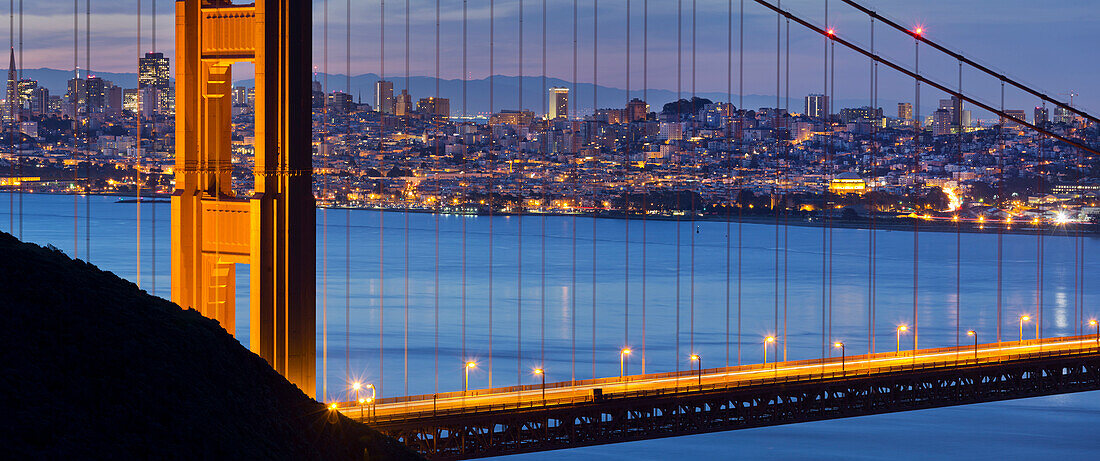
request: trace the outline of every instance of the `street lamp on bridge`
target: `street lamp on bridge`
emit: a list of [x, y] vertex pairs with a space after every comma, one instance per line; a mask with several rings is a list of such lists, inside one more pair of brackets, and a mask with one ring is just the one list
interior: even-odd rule
[[1088, 325], [1094, 327], [1096, 330], [1096, 337], [1097, 345], [1100, 346], [1100, 321], [1099, 321], [1095, 319], [1091, 319], [1088, 321]]
[[842, 352], [842, 375], [845, 374], [845, 368], [846, 348], [845, 343], [838, 341], [834, 343], [834, 348], [840, 348]]
[[625, 379], [625, 357], [631, 354], [632, 352], [630, 348], [622, 348], [620, 351], [620, 379], [621, 381]]
[[777, 342], [775, 336], [769, 336], [764, 337], [764, 358], [763, 362], [765, 366], [767, 363], [767, 352], [768, 344]]
[[908, 331], [907, 325], [901, 324], [896, 327], [897, 345], [897, 350], [896, 354], [900, 356], [900, 338], [901, 334]]
[[1024, 323], [1030, 321], [1030, 316], [1025, 314], [1019, 317], [1019, 325], [1020, 341], [1022, 344], [1023, 338], [1023, 327]]
[[698, 378], [697, 382], [700, 387], [701, 385], [701, 370], [702, 368], [700, 355], [696, 354], [690, 354], [689, 358], [693, 364], [693, 365], [697, 365], [698, 369]]
[[476, 368], [476, 362], [472, 361], [467, 361], [464, 366], [464, 373], [465, 377], [464, 382], [464, 393], [468, 392], [469, 370], [475, 368]]
[[977, 332], [974, 330], [968, 330], [967, 333], [968, 336], [972, 336], [974, 339], [974, 356], [976, 363], [978, 359], [978, 343]]
[[541, 394], [544, 405], [545, 403], [545, 390], [546, 386], [545, 381], [545, 370], [542, 368], [534, 368], [533, 373], [541, 377]]

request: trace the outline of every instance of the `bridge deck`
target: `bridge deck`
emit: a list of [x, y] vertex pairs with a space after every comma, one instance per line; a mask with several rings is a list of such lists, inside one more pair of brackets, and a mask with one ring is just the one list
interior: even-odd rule
[[740, 366], [689, 371], [550, 383], [534, 385], [379, 399], [373, 407], [360, 407], [348, 402], [337, 407], [348, 416], [361, 419], [398, 438], [434, 459], [458, 459], [778, 424], [1095, 389], [1100, 388], [1100, 337], [1089, 335], [944, 348]]

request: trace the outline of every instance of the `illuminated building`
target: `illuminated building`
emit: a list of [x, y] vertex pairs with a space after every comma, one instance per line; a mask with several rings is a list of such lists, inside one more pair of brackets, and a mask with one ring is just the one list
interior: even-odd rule
[[817, 118], [824, 118], [829, 112], [829, 97], [821, 94], [811, 94], [805, 97], [805, 107], [804, 114], [810, 117]]
[[10, 126], [19, 120], [20, 99], [17, 84], [17, 69], [15, 64], [14, 51], [12, 48], [10, 59], [6, 96], [6, 102], [3, 113], [5, 126]]
[[489, 121], [489, 125], [507, 125], [520, 126], [529, 125], [534, 122], [535, 114], [530, 111], [506, 110], [501, 110], [503, 111], [491, 115]]
[[849, 193], [861, 194], [865, 192], [866, 188], [866, 182], [855, 173], [849, 172], [844, 172], [832, 179], [829, 186], [830, 192], [838, 194], [851, 194]]
[[904, 120], [909, 121], [913, 119], [913, 105], [910, 103], [904, 102], [906, 103], [898, 103], [898, 113], [897, 118]]
[[422, 117], [439, 118], [447, 119], [450, 115], [449, 99], [443, 98], [427, 97], [429, 98], [421, 98], [417, 104], [417, 111]]
[[644, 101], [634, 97], [626, 106], [627, 120], [628, 122], [641, 121], [645, 120], [647, 117], [649, 109], [649, 105]]
[[1049, 110], [1045, 107], [1041, 107], [1037, 106], [1034, 110], [1033, 115], [1033, 122], [1035, 125], [1042, 126], [1049, 122]]
[[402, 89], [400, 94], [395, 99], [394, 110], [394, 114], [398, 116], [409, 116], [413, 112], [413, 108], [411, 95], [409, 95], [406, 89]]
[[393, 81], [378, 80], [375, 85], [375, 110], [384, 114], [394, 114]]
[[552, 120], [560, 118], [568, 118], [569, 100], [569, 88], [554, 87], [549, 89], [549, 110], [548, 119]]

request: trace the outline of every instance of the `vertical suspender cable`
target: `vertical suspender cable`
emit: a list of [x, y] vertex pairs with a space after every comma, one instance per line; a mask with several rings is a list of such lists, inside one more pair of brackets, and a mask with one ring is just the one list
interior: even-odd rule
[[[351, 227], [351, 205], [349, 201], [345, 210], [345, 249], [344, 253], [345, 265], [345, 364], [345, 382], [351, 383], [352, 379], [350, 365], [350, 297], [351, 287], [350, 280], [351, 276], [350, 267], [351, 256], [352, 252], [350, 235]], [[346, 92], [350, 99], [351, 91], [351, 0], [346, 0], [345, 15], [346, 25], [345, 36], [346, 41], [345, 56], [345, 78]], [[345, 182], [345, 193], [347, 193], [350, 185]], [[350, 118], [345, 113], [345, 124], [349, 122]], [[349, 128], [346, 124], [345, 129]]]
[[[463, 366], [470, 360], [467, 351], [466, 327], [467, 323], [467, 219], [463, 218], [462, 223], [462, 266], [461, 289], [461, 309], [462, 313], [461, 324], [461, 355], [460, 360]], [[467, 64], [468, 0], [463, 0], [462, 28], [462, 126], [461, 134], [465, 140], [465, 130], [468, 116], [467, 107], [467, 89], [468, 77]], [[468, 152], [464, 152], [462, 166], [462, 185], [463, 207], [470, 203], [468, 189], [468, 183], [469, 179], [467, 173], [468, 168], [467, 159]]]
[[[516, 306], [517, 318], [517, 385], [522, 385], [522, 321], [523, 291], [522, 287], [523, 251], [522, 239], [523, 235], [523, 215], [525, 211], [521, 198], [517, 218], [517, 302]], [[523, 107], [523, 0], [518, 0], [518, 58], [517, 62], [518, 72], [518, 109], [522, 113]], [[513, 167], [521, 155], [522, 149], [517, 149], [517, 158], [512, 160]], [[522, 172], [522, 162], [520, 167]]]
[[[913, 313], [913, 341], [914, 361], [918, 349], [919, 327], [919, 234], [919, 219], [913, 218], [913, 226]], [[916, 148], [914, 152], [914, 173], [918, 173], [920, 169], [921, 153], [921, 140], [923, 133], [920, 117], [920, 82], [919, 78], [916, 82], [915, 92], [916, 122], [917, 129], [916, 136]], [[919, 46], [920, 42], [919, 35], [915, 41], [915, 72], [919, 77]], [[917, 204], [913, 204], [914, 212]]]
[[[322, 399], [327, 402], [329, 398], [327, 386], [328, 382], [328, 345], [327, 298], [328, 248], [327, 215], [330, 204], [322, 207], [322, 288]], [[328, 0], [322, 0], [323, 18], [323, 57], [322, 68], [324, 83], [323, 92], [329, 91], [328, 78], [329, 74], [328, 63]], [[324, 156], [328, 155], [328, 147], [329, 99], [326, 94], [322, 92], [322, 133], [321, 146], [326, 148]], [[327, 200], [327, 194], [328, 178], [326, 174], [322, 174], [323, 187], [322, 200]]]
[[[821, 279], [821, 310], [822, 328], [821, 357], [826, 357], [828, 353], [827, 319], [827, 258], [828, 232], [826, 223], [828, 219], [828, 190], [826, 184], [822, 190], [822, 238], [821, 242], [822, 250]], [[826, 34], [824, 38], [823, 65], [822, 77], [823, 81], [823, 87], [822, 122], [826, 134], [824, 138], [822, 169], [822, 175], [827, 181], [829, 154], [831, 140], [829, 136], [831, 131], [830, 116], [830, 105], [828, 93], [828, 84], [829, 48], [830, 36]], [[825, 18], [824, 25], [826, 29], [830, 30], [828, 18], [828, 0], [825, 0]]]
[[[404, 395], [409, 395], [409, 361], [408, 340], [409, 318], [409, 224], [408, 197], [405, 197], [404, 228], [404, 319], [403, 337], [404, 359]], [[405, 91], [409, 92], [410, 72], [410, 0], [405, 1]], [[407, 106], [405, 111], [410, 111]]]
[[[695, 237], [698, 232], [696, 225], [696, 210], [695, 191], [691, 189], [691, 219], [689, 232], [690, 236], [689, 269], [689, 354], [696, 354], [694, 339], [695, 335]], [[696, 24], [697, 0], [692, 0], [692, 17], [691, 44], [692, 52], [691, 61], [692, 111], [692, 133], [694, 134], [696, 89]], [[697, 163], [693, 144], [691, 157], [693, 168]]]
[[[385, 284], [384, 271], [384, 234], [385, 230], [384, 221], [385, 210], [384, 206], [378, 211], [379, 221], [379, 311], [379, 360], [378, 364], [379, 378], [379, 383], [376, 389], [380, 395], [384, 386], [384, 306], [385, 302], [384, 293]], [[380, 80], [385, 80], [385, 0], [380, 0], [380, 26], [379, 30], [380, 40]], [[380, 111], [381, 128], [384, 133], [386, 125], [385, 120], [387, 114], [383, 112], [381, 107], [375, 109]], [[385, 194], [382, 194], [383, 206], [385, 202]], [[379, 97], [377, 102], [382, 105], [383, 101]]]
[[[782, 340], [785, 354], [786, 346], [786, 339], [785, 332], [781, 336], [779, 327], [780, 277], [780, 243], [779, 208], [782, 198], [780, 191], [782, 179], [782, 171], [777, 168], [775, 179], [771, 195], [771, 210], [773, 217], [774, 246], [773, 250], [774, 260], [773, 270], [774, 304], [774, 317], [773, 334]], [[779, 141], [779, 124], [778, 109], [780, 105], [781, 41], [780, 37], [782, 16], [777, 13], [776, 20], [776, 53], [775, 58], [776, 66], [775, 70], [776, 98], [775, 110], [771, 111], [772, 117], [772, 133], [775, 144], [771, 156], [778, 161]], [[781, 0], [777, 3], [781, 8]]]
[[[546, 305], [546, 216], [544, 212], [540, 218], [540, 351], [538, 366], [545, 371], [545, 327]], [[542, 55], [541, 82], [540, 91], [546, 91], [547, 57], [547, 0], [542, 0], [542, 13], [541, 17], [542, 25], [541, 39], [542, 43]], [[543, 206], [549, 208], [550, 198], [546, 181], [544, 175], [542, 183], [544, 197]], [[548, 114], [548, 98], [543, 97], [543, 114]], [[549, 141], [545, 141], [547, 146]]]
[[[874, 192], [874, 187], [876, 175], [877, 161], [876, 157], [878, 150], [877, 130], [881, 119], [876, 116], [875, 123], [872, 127], [870, 174], [871, 196], [869, 211], [870, 224], [869, 241], [869, 258], [868, 309], [869, 313], [868, 328], [868, 352], [872, 354], [876, 352], [876, 338], [874, 333], [876, 320], [876, 287], [877, 265], [877, 249], [876, 210], [876, 196]], [[877, 110], [878, 94], [878, 63], [875, 59], [871, 61], [871, 104], [872, 110]], [[871, 40], [872, 54], [874, 54], [874, 19], [871, 17]]]
[[[591, 292], [592, 300], [591, 331], [592, 335], [591, 344], [592, 357], [591, 361], [592, 373], [591, 378], [596, 379], [596, 350], [597, 346], [596, 339], [597, 295], [596, 285], [597, 269], [596, 263], [597, 237], [597, 210], [600, 205], [598, 201], [597, 185], [592, 184], [590, 190], [594, 198], [592, 218], [592, 275]], [[598, 0], [593, 0], [593, 81], [592, 85], [593, 91], [593, 119], [594, 121], [598, 105]], [[595, 183], [596, 176], [591, 174], [592, 170], [587, 168], [587, 172]], [[593, 133], [589, 132], [589, 138], [594, 139]]]
[[[156, 199], [159, 183], [159, 176], [154, 177], [152, 189], [150, 195], [153, 199], [150, 205], [150, 217], [151, 221], [150, 230], [150, 267], [151, 292], [155, 297], [156, 293], [156, 285], [157, 277], [156, 273], [157, 239], [156, 233], [157, 227], [156, 219], [157, 215], [156, 210]], [[151, 51], [156, 53], [157, 31], [157, 19], [156, 0], [151, 1]], [[159, 119], [158, 114], [154, 113], [153, 127], [152, 136], [154, 140], [154, 155], [156, 152], [155, 145], [155, 141], [158, 137], [157, 131]], [[86, 223], [87, 230], [86, 235], [90, 236], [90, 225]], [[90, 219], [90, 207], [85, 215]], [[159, 104], [160, 98], [158, 93], [158, 109], [160, 109]], [[90, 248], [90, 242], [87, 243], [86, 248]]]
[[[73, 58], [74, 78], [72, 88], [72, 108], [74, 120], [73, 150], [74, 156], [79, 148], [79, 137], [82, 130], [79, 114], [80, 92], [80, 79], [78, 58], [78, 39], [79, 35], [78, 24], [79, 15], [78, 6], [78, 0], [73, 0]], [[78, 230], [79, 215], [78, 211], [79, 201], [79, 195], [76, 190], [79, 179], [79, 164], [74, 166], [73, 199], [73, 251], [72, 258], [79, 259]], [[14, 22], [13, 9], [9, 0], [10, 44], [14, 43]], [[137, 281], [140, 288], [140, 249], [137, 253]], [[138, 48], [140, 51], [140, 0], [138, 0]], [[14, 136], [14, 123], [8, 128], [11, 129], [11, 147], [13, 152], [15, 151]], [[140, 242], [140, 219], [138, 225], [138, 242]], [[140, 121], [139, 123], [138, 142], [140, 147]]]
[[[731, 184], [733, 174], [732, 161], [727, 155], [726, 185], [726, 253], [725, 304], [725, 363], [726, 368], [730, 365], [730, 341], [731, 275], [731, 233], [732, 229], [731, 222], [732, 191]], [[725, 116], [726, 120], [726, 137], [729, 138], [732, 121], [731, 113], [732, 97], [732, 30], [733, 4], [732, 0], [728, 0], [727, 51], [727, 104]]]
[[[622, 208], [624, 221], [624, 328], [623, 347], [629, 347], [630, 291], [630, 278], [629, 274], [630, 264], [630, 220], [630, 189], [629, 168], [630, 158], [633, 147], [633, 114], [627, 114], [627, 129], [628, 133], [626, 147], [623, 151], [623, 170], [624, 186], [622, 192]], [[631, 23], [630, 12], [631, 0], [626, 0], [626, 10], [625, 19], [626, 25], [624, 45], [625, 49], [625, 80], [626, 100], [628, 107], [630, 100], [630, 27]]]
[[[577, 209], [580, 204], [577, 188], [578, 176], [577, 156], [579, 148], [578, 133], [578, 105], [575, 100], [571, 105], [573, 113], [571, 127], [572, 136], [570, 147], [573, 153], [571, 161], [572, 167], [572, 182], [573, 208], [571, 228], [572, 235], [571, 244], [571, 316], [571, 381], [576, 380], [576, 308], [577, 296], [576, 292], [577, 286], [577, 249], [576, 245], [577, 235]], [[573, 26], [572, 94], [577, 97], [578, 82], [578, 0], [573, 0]]]
[[[834, 239], [833, 216], [830, 209], [826, 226], [828, 230], [828, 341], [825, 346], [830, 356], [833, 352], [833, 337], [832, 333], [833, 317], [834, 280], [833, 273], [834, 245]], [[830, 40], [829, 47], [829, 51], [830, 55], [829, 60], [829, 88], [828, 93], [830, 99], [835, 99], [835, 42]], [[837, 168], [834, 156], [830, 156], [827, 166], [830, 172], [829, 179], [834, 176]], [[826, 185], [826, 191], [828, 194], [828, 185]]]
[[[135, 116], [136, 124], [136, 149], [135, 153], [136, 159], [135, 167], [136, 213], [136, 285], [141, 288], [141, 245], [142, 237], [141, 226], [142, 222], [141, 215], [141, 176], [142, 154], [141, 142], [142, 136], [142, 116], [146, 105], [152, 102], [142, 99], [142, 104]], [[137, 1], [137, 50], [139, 55], [142, 48], [141, 41], [141, 0]], [[85, 79], [85, 101], [88, 101], [88, 88]], [[76, 81], [74, 90], [79, 89], [80, 81]], [[79, 112], [74, 102], [74, 114]], [[74, 15], [76, 12], [76, 4], [74, 0]], [[91, 70], [86, 69], [86, 78]], [[74, 34], [74, 47], [76, 44], [76, 38]], [[74, 26], [77, 21], [74, 16]], [[76, 61], [74, 48], [74, 63]], [[76, 204], [74, 199], [74, 212]], [[74, 232], [76, 224], [74, 221]], [[76, 252], [74, 246], [74, 257]], [[79, 127], [79, 117], [77, 119]], [[79, 95], [79, 91], [75, 92]]]
[[[491, 130], [489, 138], [488, 163], [490, 172], [489, 177], [488, 199], [489, 211], [488, 286], [488, 351], [488, 387], [492, 389], [493, 363], [493, 322], [494, 280], [493, 276], [494, 256], [494, 194], [495, 164], [493, 150], [495, 137]], [[493, 114], [495, 93], [494, 84], [494, 72], [495, 56], [494, 52], [495, 38], [495, 0], [490, 0], [489, 32], [489, 114]]]
[[[433, 352], [434, 356], [433, 371], [434, 382], [433, 393], [439, 393], [439, 304], [440, 295], [439, 282], [440, 260], [439, 242], [440, 216], [441, 197], [437, 196], [434, 218], [434, 238], [435, 248], [434, 261], [435, 265], [434, 278], [434, 314], [433, 318], [434, 336]], [[441, 13], [440, 0], [436, 0], [435, 29], [435, 97], [440, 98], [439, 88], [441, 75], [440, 70], [440, 33]], [[439, 149], [441, 145], [437, 140], [436, 144], [436, 156], [440, 155]], [[448, 112], [445, 117], [451, 116]]]
[[[647, 329], [647, 283], [647, 228], [648, 190], [644, 182], [643, 175], [642, 192], [642, 239], [641, 243], [642, 249], [642, 271], [641, 278], [642, 282], [641, 323], [641, 373], [646, 374], [647, 356]], [[648, 0], [643, 0], [643, 99], [647, 104], [647, 111], [646, 118], [648, 119]], [[643, 161], [648, 160], [643, 157]]]
[[[783, 360], [787, 361], [788, 345], [787, 333], [788, 329], [788, 289], [789, 261], [788, 257], [789, 239], [789, 219], [790, 213], [787, 202], [790, 163], [790, 147], [785, 138], [782, 148], [785, 160], [785, 164], [783, 173], [784, 179], [783, 210], [784, 214], [783, 237], [783, 328], [783, 337], [784, 351]], [[790, 20], [786, 19], [786, 35], [784, 47], [785, 51], [784, 78], [785, 89], [784, 100], [785, 109], [783, 116], [787, 117], [784, 121], [783, 126], [786, 130], [786, 135], [789, 140], [789, 127], [787, 122], [789, 118], [790, 62]]]
[[[738, 220], [737, 261], [737, 362], [740, 366], [742, 362], [742, 346], [741, 342], [742, 328], [742, 269], [743, 241], [742, 237], [743, 223], [743, 208], [740, 202], [742, 189], [738, 187]], [[744, 81], [744, 0], [740, 0], [739, 21], [739, 50], [738, 63], [739, 75], [738, 79], [739, 95], [739, 101], [737, 109], [738, 118], [737, 133], [738, 150], [739, 158], [743, 153], [743, 139], [742, 139], [744, 119], [743, 111]]]
[[[680, 281], [681, 257], [681, 230], [680, 214], [677, 212], [676, 227], [676, 265], [675, 314], [676, 318], [675, 327], [675, 353], [674, 357], [675, 371], [679, 372], [680, 362], [680, 337], [681, 311], [680, 307], [681, 299]], [[677, 115], [678, 122], [682, 124], [684, 118], [683, 113], [685, 108], [682, 104], [682, 16], [682, 6], [683, 0], [677, 0], [677, 92], [676, 105], [678, 106]], [[681, 191], [675, 190], [675, 208], [681, 208], [682, 202]], [[682, 157], [677, 148], [677, 174], [681, 171], [680, 161]], [[683, 129], [682, 125], [679, 128], [682, 134]]]
[[[91, 171], [91, 111], [91, 97], [85, 97], [88, 124], [85, 134], [85, 177], [86, 183], [84, 195], [85, 214], [84, 218], [85, 224], [85, 261], [90, 262], [90, 217]], [[86, 77], [91, 77], [90, 30], [91, 17], [90, 12], [90, 0], [85, 0], [86, 13], [85, 18], [85, 30], [86, 36], [85, 43]], [[141, 208], [140, 198], [137, 203], [137, 209]], [[137, 243], [140, 250], [140, 238]], [[139, 55], [141, 50], [139, 41]], [[86, 92], [90, 91], [86, 85]], [[154, 119], [154, 130], [155, 128], [155, 117]], [[140, 191], [140, 184], [137, 189]], [[155, 291], [155, 281], [153, 286]], [[138, 273], [141, 270], [139, 266]], [[155, 140], [153, 146], [155, 147]]]
[[[996, 251], [997, 255], [996, 298], [996, 317], [997, 325], [996, 330], [997, 338], [997, 342], [1001, 342], [1002, 318], [1002, 290], [1003, 268], [1003, 226], [998, 226], [997, 247]], [[1004, 193], [1004, 152], [1005, 148], [1003, 132], [1004, 130], [1005, 118], [1001, 115], [999, 124], [997, 128], [997, 134], [1000, 147], [998, 157], [999, 183], [999, 188], [997, 206], [1002, 209], [1001, 203]], [[1004, 82], [1001, 80], [1001, 102], [1000, 107], [1002, 113], [1004, 110]]]

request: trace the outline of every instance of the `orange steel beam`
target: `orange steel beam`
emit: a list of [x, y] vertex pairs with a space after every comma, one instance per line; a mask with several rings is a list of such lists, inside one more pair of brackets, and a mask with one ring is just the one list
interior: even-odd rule
[[[172, 300], [181, 306], [193, 308], [220, 322], [230, 333], [234, 333], [235, 264], [250, 264], [250, 348], [310, 396], [316, 395], [315, 254], [315, 200], [312, 194], [310, 99], [311, 2], [290, 0], [257, 0], [253, 5], [234, 5], [224, 0], [184, 0], [176, 2], [176, 186], [172, 199]], [[236, 197], [232, 184], [230, 101], [232, 63], [251, 62], [255, 65], [256, 92], [255, 193], [249, 197]]]
[[873, 60], [884, 64], [889, 67], [910, 77], [925, 83], [948, 94], [998, 115], [1004, 119], [1011, 121], [1057, 139], [1081, 150], [1100, 156], [1100, 152], [1090, 147], [1073, 140], [1017, 118], [938, 83], [928, 79], [893, 62], [860, 47], [812, 24], [805, 20], [764, 0], [753, 0], [758, 4], [762, 5], [787, 18], [835, 42], [843, 45]]

